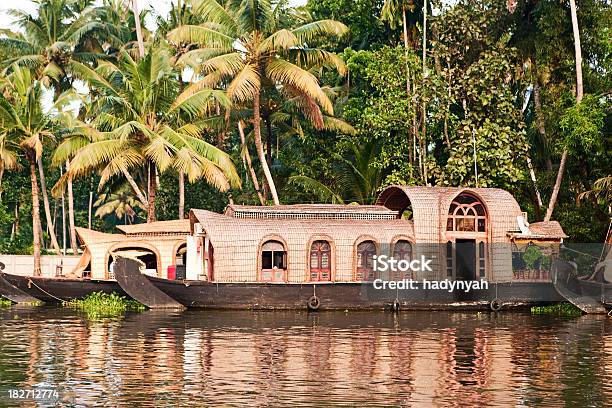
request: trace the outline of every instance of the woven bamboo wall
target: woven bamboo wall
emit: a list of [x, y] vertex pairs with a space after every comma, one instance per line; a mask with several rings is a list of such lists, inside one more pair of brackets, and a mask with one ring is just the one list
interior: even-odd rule
[[278, 240], [286, 243], [288, 255], [287, 281], [297, 283], [306, 281], [310, 248], [309, 243], [317, 239], [329, 239], [332, 246], [332, 280], [341, 282], [352, 281], [355, 266], [356, 246], [361, 241], [371, 239], [378, 243], [390, 243], [398, 235], [413, 242], [414, 236], [412, 220], [312, 220], [297, 219], [279, 220], [253, 219], [239, 219], [203, 210], [192, 210], [193, 221], [201, 224], [208, 235], [214, 248], [215, 280], [225, 282], [257, 282], [260, 263], [259, 249], [266, 240]]

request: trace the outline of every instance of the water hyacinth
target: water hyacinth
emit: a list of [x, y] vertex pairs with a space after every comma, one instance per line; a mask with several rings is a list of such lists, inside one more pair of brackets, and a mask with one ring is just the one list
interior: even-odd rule
[[63, 306], [72, 308], [86, 312], [90, 316], [95, 317], [119, 315], [128, 312], [132, 311], [136, 312], [145, 310], [145, 306], [136, 301], [127, 299], [126, 298], [115, 293], [108, 294], [101, 292], [95, 292], [83, 299], [74, 299], [63, 303]]
[[0, 297], [0, 307], [4, 307], [11, 306], [13, 303], [9, 300], [1, 296]]
[[570, 316], [581, 316], [583, 313], [579, 308], [572, 304], [568, 302], [563, 302], [551, 305], [545, 306], [541, 306], [537, 307], [535, 306], [531, 308], [531, 313], [535, 315], [547, 315]]

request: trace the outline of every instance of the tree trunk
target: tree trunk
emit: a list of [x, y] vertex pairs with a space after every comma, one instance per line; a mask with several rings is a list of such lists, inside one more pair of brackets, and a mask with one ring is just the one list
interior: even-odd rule
[[271, 193], [275, 206], [280, 204], [275, 186], [266, 158], [261, 137], [260, 114], [260, 93], [258, 89], [254, 94], [253, 110], [253, 114], [254, 136], [256, 148], [266, 181]]
[[272, 131], [271, 124], [268, 117], [266, 117], [265, 120], [267, 134], [266, 149], [266, 159], [269, 167], [272, 165], [272, 140], [273, 136]]
[[132, 0], [132, 6], [135, 22], [139, 54], [142, 59], [145, 54], [144, 44], [143, 40], [142, 29], [140, 21], [138, 8], [137, 4], [137, 0]]
[[138, 198], [147, 210], [148, 210], [148, 201], [147, 199], [141, 191], [134, 179], [128, 171], [124, 168], [122, 168], [122, 173], [132, 188], [134, 192]]
[[[421, 140], [423, 152], [423, 180], [425, 185], [427, 185], [428, 174], [427, 173], [427, 155], [426, 132], [426, 105], [425, 98], [423, 98], [422, 105], [422, 142]], [[423, 75], [423, 84], [427, 75], [426, 56], [426, 48], [427, 26], [427, 0], [424, 0], [423, 7], [423, 21], [422, 56], [422, 60], [423, 70], [422, 74]]]
[[184, 219], [185, 195], [185, 186], [184, 173], [180, 171], [179, 172], [179, 199], [178, 218], [180, 219]]
[[4, 167], [2, 163], [0, 161], [0, 201], [1, 203], [2, 189], [2, 182], [4, 171]]
[[[68, 208], [69, 230], [70, 242], [72, 250], [74, 255], [78, 255], [78, 247], [77, 243], [75, 226], [74, 211], [74, 200], [73, 191], [72, 176], [69, 174], [67, 183], [68, 197]], [[69, 162], [67, 160], [66, 165], [67, 172], [69, 173]]]
[[[62, 215], [62, 241], [63, 255], [66, 255], [67, 251], [66, 250], [67, 247], [66, 242], [67, 244], [66, 237], [66, 221], [65, 200], [65, 193], [66, 192], [62, 191], [61, 201]], [[63, 175], [63, 171], [61, 166], [60, 169], [60, 175]]]
[[36, 170], [36, 156], [34, 152], [26, 152], [30, 167], [30, 172], [32, 196], [32, 216], [33, 246], [34, 266], [34, 270], [33, 272], [34, 276], [41, 276], [41, 244], [38, 226], [40, 223], [39, 193]]
[[[537, 184], [537, 180], [536, 176], [530, 156], [526, 153], [526, 159], [534, 191], [536, 198], [536, 213], [540, 214], [543, 204], [540, 192]], [[538, 220], [539, 216], [538, 214]]]
[[[582, 61], [580, 38], [575, 0], [570, 0], [571, 18], [573, 31], [575, 51], [576, 81], [576, 101], [579, 105], [583, 97]], [[548, 222], [551, 218], [558, 198], [558, 195], [562, 181], [568, 155], [568, 149], [565, 147], [562, 154], [561, 160], [556, 179], [551, 196], [544, 220]]]
[[37, 160], [37, 161], [42, 193], [44, 206], [45, 216], [50, 237], [52, 246], [57, 255], [60, 253], [60, 248], [57, 239], [54, 225], [53, 220], [51, 216], [50, 205], [46, 189], [46, 181], [42, 162], [42, 158]]
[[[402, 7], [403, 30], [404, 38], [405, 58], [406, 80], [406, 86], [407, 100], [412, 101], [411, 90], [410, 76], [409, 57], [409, 50], [408, 31], [406, 11], [406, 7], [404, 4]], [[412, 153], [411, 142], [411, 132], [409, 129], [407, 133], [408, 139], [408, 144], [409, 160], [411, 167], [411, 172], [414, 165], [414, 157]], [[410, 127], [407, 128], [410, 129]]]
[[92, 229], [92, 217], [93, 197], [93, 181], [90, 177], [89, 201], [88, 204], [88, 229]]
[[20, 207], [20, 201], [17, 201], [14, 212], [15, 218], [14, 224], [13, 233], [11, 236], [11, 241], [16, 238], [19, 233], [20, 227], [20, 211], [19, 213]]
[[245, 149], [245, 160], [251, 176], [253, 183], [254, 188], [257, 194], [259, 200], [262, 206], [265, 205], [265, 200], [261, 192], [259, 184], [256, 173], [253, 167], [245, 136], [244, 134], [244, 130], [242, 121], [239, 121], [238, 124], [239, 133], [241, 140], [241, 142]]
[[155, 203], [157, 187], [156, 166], [153, 162], [149, 162], [149, 166], [148, 199], [148, 208], [147, 223], [154, 222], [156, 221], [156, 214]]
[[[545, 124], [542, 111], [541, 100], [540, 88], [538, 82], [537, 73], [534, 83], [534, 87], [533, 91], [534, 97], [534, 102], [536, 117], [536, 124], [537, 128], [542, 140], [547, 141], [547, 136], [545, 128]], [[552, 161], [549, 154], [546, 158], [546, 165], [548, 172], [553, 170]]]

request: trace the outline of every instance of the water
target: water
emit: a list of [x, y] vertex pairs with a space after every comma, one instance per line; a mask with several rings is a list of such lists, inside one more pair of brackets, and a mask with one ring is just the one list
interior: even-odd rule
[[[18, 406], [18, 401], [8, 399], [9, 389], [56, 389], [62, 406], [233, 406], [501, 406], [612, 406], [612, 318], [591, 316], [565, 318], [513, 313], [492, 314], [431, 312], [404, 312], [398, 316], [387, 313], [220, 312], [190, 311], [183, 313], [142, 312], [111, 319], [91, 320], [75, 311], [58, 308], [13, 308], [0, 308], [0, 406]], [[38, 401], [39, 406], [54, 405], [50, 401]]]

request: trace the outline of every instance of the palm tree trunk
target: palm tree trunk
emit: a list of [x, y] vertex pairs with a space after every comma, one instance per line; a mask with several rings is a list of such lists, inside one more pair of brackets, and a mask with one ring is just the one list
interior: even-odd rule
[[265, 121], [267, 133], [266, 150], [266, 159], [269, 167], [272, 163], [272, 131], [271, 124], [268, 117], [265, 117]]
[[260, 108], [260, 94], [259, 89], [255, 92], [253, 106], [253, 114], [254, 136], [256, 148], [266, 181], [272, 195], [273, 201], [276, 206], [280, 204], [274, 182], [267, 163], [262, 141], [261, 137]]
[[253, 183], [254, 188], [257, 194], [259, 200], [262, 206], [265, 205], [265, 200], [261, 192], [259, 184], [256, 173], [253, 167], [248, 147], [246, 144], [246, 139], [244, 134], [244, 130], [242, 121], [239, 121], [238, 124], [239, 133], [241, 140], [242, 145], [245, 147], [245, 160], [251, 176]]
[[141, 58], [145, 56], [145, 52], [143, 40], [142, 29], [140, 22], [139, 13], [137, 4], [137, 0], [132, 0], [132, 8], [134, 16], [137, 38], [139, 54]]
[[[69, 175], [67, 183], [68, 197], [68, 214], [69, 224], [70, 242], [72, 250], [74, 255], [78, 255], [78, 247], [76, 237], [75, 223], [74, 214], [74, 202], [73, 189], [72, 176]], [[66, 165], [66, 169], [69, 173], [69, 163], [67, 160]]]
[[[423, 160], [423, 181], [426, 186], [428, 177], [427, 172], [427, 155], [426, 132], [426, 105], [425, 98], [423, 98], [422, 105], [422, 113], [423, 117], [422, 128], [422, 138]], [[427, 0], [424, 0], [423, 7], [423, 38], [422, 49], [423, 81], [425, 81], [426, 76], [427, 72], [426, 59], [426, 48], [427, 26]]]
[[2, 163], [0, 161], [0, 201], [1, 203], [2, 189], [2, 182], [4, 171], [4, 167]]
[[138, 198], [148, 211], [148, 201], [147, 199], [141, 191], [134, 179], [128, 171], [124, 168], [122, 168], [122, 173], [132, 188], [134, 192]]
[[[412, 97], [411, 96], [410, 72], [409, 61], [409, 50], [408, 31], [406, 11], [406, 7], [404, 4], [402, 7], [403, 30], [404, 38], [405, 58], [406, 80], [406, 86], [407, 100], [411, 101]], [[411, 167], [411, 172], [414, 165], [414, 158], [412, 152], [411, 145], [411, 132], [409, 127], [407, 132], [408, 140], [408, 144], [409, 160]]]
[[57, 255], [60, 253], [60, 249], [55, 232], [53, 220], [51, 216], [50, 205], [46, 189], [46, 181], [42, 162], [42, 158], [37, 160], [37, 161], [40, 178], [44, 206], [45, 216], [50, 237], [52, 246]]
[[536, 198], [536, 213], [540, 214], [543, 204], [541, 196], [539, 189], [537, 185], [537, 180], [534, 168], [529, 154], [526, 154], [526, 159], [534, 191]]
[[[570, 0], [571, 18], [573, 31], [575, 51], [576, 81], [576, 101], [578, 105], [583, 97], [582, 60], [580, 38], [575, 0]], [[562, 181], [568, 155], [568, 149], [565, 147], [562, 154], [561, 160], [556, 179], [544, 220], [548, 222], [551, 218], [558, 198], [558, 195]]]
[[[543, 140], [548, 140], [547, 137], [544, 120], [541, 103], [541, 98], [540, 89], [538, 81], [537, 74], [536, 75], [533, 91], [534, 98], [534, 102], [536, 118], [536, 124], [538, 132]], [[546, 166], [548, 171], [552, 171], [552, 161], [549, 154], [546, 158]]]
[[180, 171], [179, 172], [179, 199], [178, 218], [180, 219], [184, 219], [185, 194], [185, 188], [184, 173]]
[[156, 166], [153, 162], [149, 162], [149, 167], [148, 200], [148, 210], [147, 221], [148, 223], [157, 221], [156, 214], [155, 203], [157, 187]]
[[32, 214], [33, 246], [34, 266], [34, 270], [33, 272], [34, 276], [41, 276], [41, 244], [40, 235], [38, 227], [40, 224], [39, 193], [36, 170], [36, 163], [37, 161], [34, 152], [26, 152], [30, 167], [30, 172], [32, 196]]
[[89, 201], [88, 204], [88, 229], [92, 229], [92, 216], [93, 196], [93, 181], [90, 177]]

